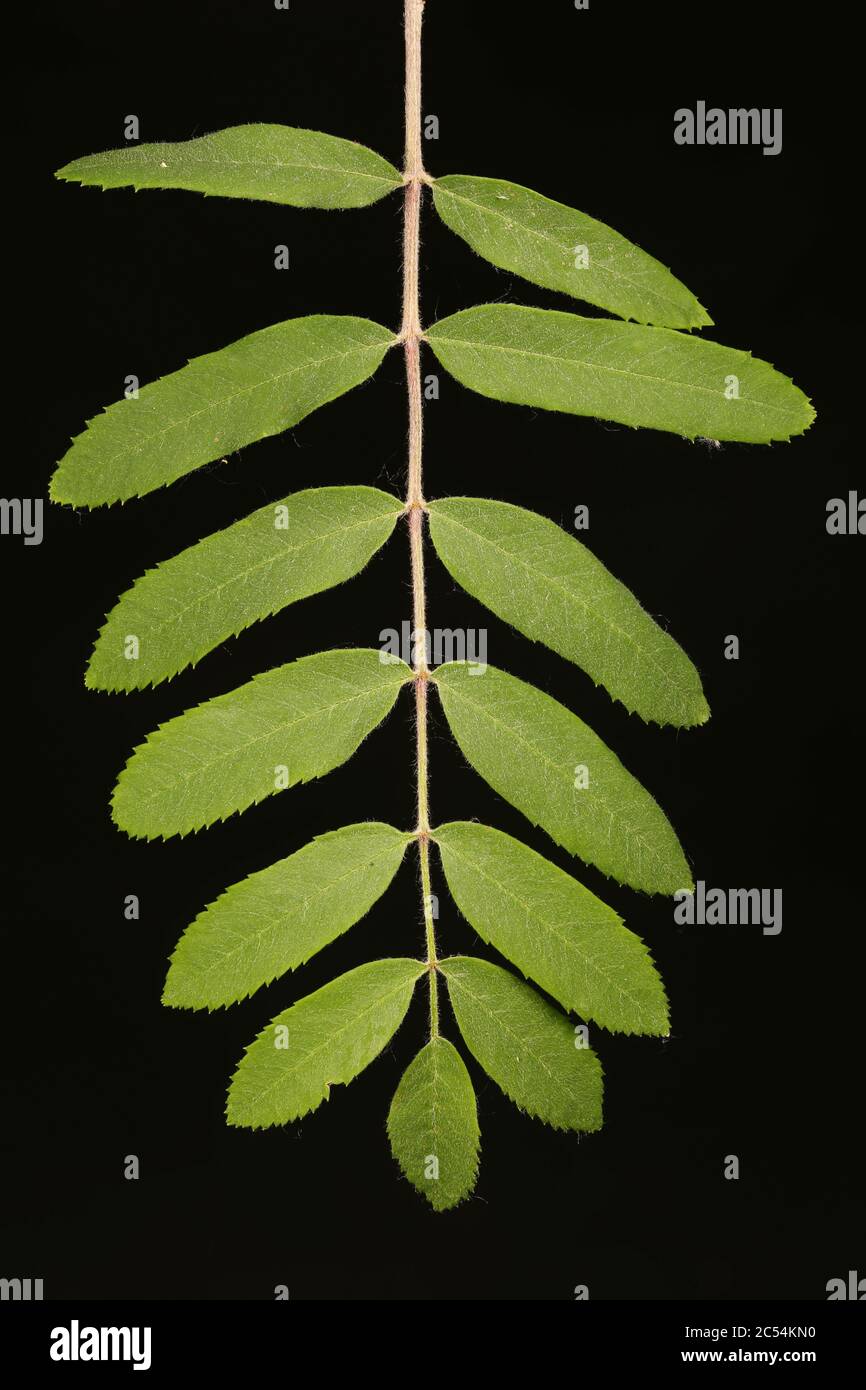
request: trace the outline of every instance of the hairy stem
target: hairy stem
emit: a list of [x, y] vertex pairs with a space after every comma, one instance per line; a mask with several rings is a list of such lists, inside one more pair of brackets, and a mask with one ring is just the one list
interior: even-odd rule
[[420, 360], [421, 331], [419, 293], [420, 213], [422, 186], [428, 179], [423, 166], [421, 139], [421, 35], [424, 0], [405, 0], [405, 133], [402, 340], [405, 360], [408, 398], [408, 462], [406, 508], [409, 532], [413, 603], [413, 658], [416, 724], [417, 824], [420, 870], [430, 988], [430, 1037], [438, 1036], [437, 956], [431, 893], [429, 853], [429, 829], [427, 710], [428, 671], [426, 657], [426, 616], [423, 535], [425, 505], [422, 484], [423, 423]]

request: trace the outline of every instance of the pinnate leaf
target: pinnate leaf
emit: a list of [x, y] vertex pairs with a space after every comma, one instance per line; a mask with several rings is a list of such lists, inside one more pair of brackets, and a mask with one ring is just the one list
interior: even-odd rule
[[201, 913], [183, 935], [173, 955], [162, 1002], [177, 1007], [212, 1009], [237, 1002], [289, 970], [294, 970], [362, 918], [390, 885], [411, 836], [386, 824], [371, 822], [346, 827], [320, 836], [294, 854], [230, 887]]
[[522, 843], [498, 830], [477, 823], [457, 822], [439, 827], [434, 833], [450, 890], [461, 912], [482, 937], [566, 1008], [613, 1031], [667, 1035], [669, 1029], [666, 998], [662, 982], [642, 941], [625, 927], [617, 914], [577, 881]]
[[407, 1178], [438, 1212], [455, 1206], [474, 1189], [478, 1168], [479, 1130], [474, 1090], [468, 1072], [459, 1054], [451, 1043], [436, 1035], [415, 1057], [402, 1077], [390, 1109], [387, 1128], [393, 1155]]
[[345, 762], [394, 705], [400, 686], [412, 677], [410, 667], [394, 659], [384, 664], [375, 649], [349, 649], [313, 654], [255, 677], [250, 682], [187, 711], [159, 727], [135, 751], [119, 779], [112, 804], [114, 821], [132, 836], [150, 839], [197, 830], [253, 805], [278, 790], [319, 777]]
[[529, 638], [540, 641], [577, 664], [630, 710], [658, 723], [688, 726], [702, 723], [710, 716], [697, 671], [682, 649], [642, 608], [632, 593], [610, 574], [590, 550], [546, 518], [511, 504], [490, 500], [460, 497], [434, 501], [429, 504], [431, 538], [441, 559], [460, 585]]
[[578, 211], [524, 187], [504, 180], [450, 174], [433, 182], [434, 204], [443, 221], [478, 253], [496, 265], [550, 289], [561, 291], [630, 320], [685, 329], [709, 325], [713, 322], [696, 298], [665, 266], [606, 225]]
[[57, 171], [58, 179], [109, 189], [128, 186], [138, 189], [185, 189], [213, 195], [262, 200], [281, 204], [328, 209], [358, 207], [373, 203], [402, 184], [402, 175], [388, 161], [359, 143], [319, 132], [271, 124], [245, 124], [182, 142], [138, 144], [79, 158]]
[[220, 350], [193, 359], [183, 368], [141, 388], [138, 397], [117, 402], [91, 421], [58, 465], [50, 484], [51, 499], [76, 506], [93, 507], [141, 496], [250, 443], [284, 431], [315, 410], [370, 377], [395, 339], [391, 331], [369, 320], [347, 316], [315, 315], [274, 325], [247, 336]]
[[602, 1069], [592, 1049], [576, 1046], [576, 1036], [566, 1017], [525, 983], [498, 966], [474, 957], [451, 957], [440, 962], [458, 1025], [469, 1049], [486, 1072], [519, 1108], [560, 1130], [597, 1131], [602, 1125]]
[[815, 414], [806, 396], [783, 374], [748, 353], [670, 330], [507, 304], [489, 304], [464, 310], [431, 326], [426, 335], [441, 364], [467, 387], [495, 399], [673, 432], [683, 436], [761, 443], [789, 438], [807, 430]]
[[[310, 488], [265, 507], [147, 572], [121, 597], [101, 631], [85, 677], [87, 686], [105, 690], [130, 690], [155, 684], [194, 664], [225, 639], [291, 603], [340, 583], [358, 573], [390, 536], [403, 504], [385, 492], [365, 486]], [[138, 638], [137, 658], [127, 659], [127, 640], [131, 634]]]
[[671, 894], [692, 884], [691, 875], [675, 833], [655, 801], [592, 730], [559, 702], [531, 685], [489, 666], [480, 675], [467, 663], [455, 662], [438, 667], [433, 676], [449, 725], [465, 757], [491, 786], [562, 846], [621, 882], [646, 892]]
[[315, 1110], [329, 1095], [331, 1085], [348, 1083], [378, 1056], [398, 1028], [407, 1011], [416, 981], [427, 968], [424, 962], [403, 958], [372, 961], [343, 975], [276, 1016], [247, 1049], [232, 1080], [228, 1097], [227, 1116], [229, 1124], [255, 1129], [287, 1123]]

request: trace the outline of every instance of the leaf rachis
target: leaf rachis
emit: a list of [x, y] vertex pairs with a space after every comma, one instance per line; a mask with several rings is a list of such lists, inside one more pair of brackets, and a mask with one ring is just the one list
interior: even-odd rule
[[408, 457], [406, 511], [409, 530], [414, 634], [413, 650], [416, 729], [417, 831], [430, 1001], [430, 1037], [438, 1037], [439, 1027], [436, 934], [432, 908], [429, 854], [429, 793], [427, 708], [428, 673], [424, 645], [416, 638], [427, 631], [423, 536], [425, 504], [423, 493], [423, 411], [420, 364], [421, 327], [419, 274], [420, 252], [420, 213], [423, 182], [430, 182], [423, 165], [421, 121], [421, 37], [424, 0], [405, 0], [405, 140], [402, 309], [401, 338], [404, 352], [408, 401]]

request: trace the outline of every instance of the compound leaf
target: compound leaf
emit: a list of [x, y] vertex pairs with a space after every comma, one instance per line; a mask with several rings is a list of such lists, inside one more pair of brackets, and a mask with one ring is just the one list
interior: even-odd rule
[[336, 979], [275, 1017], [248, 1047], [232, 1079], [228, 1095], [227, 1123], [255, 1129], [288, 1123], [314, 1110], [329, 1097], [331, 1085], [349, 1083], [379, 1054], [396, 1031], [407, 1012], [416, 981], [426, 969], [426, 962], [396, 957], [367, 963]]
[[[225, 639], [291, 603], [340, 583], [358, 573], [390, 536], [403, 504], [385, 492], [364, 485], [308, 489], [265, 507], [147, 572], [119, 600], [101, 631], [87, 671], [86, 685], [103, 690], [130, 690], [156, 684], [195, 663]], [[136, 648], [129, 647], [130, 635], [136, 638]]]
[[57, 179], [110, 189], [126, 186], [135, 188], [182, 189], [213, 195], [262, 200], [282, 204], [329, 209], [359, 207], [373, 203], [403, 184], [402, 174], [385, 159], [359, 143], [319, 132], [271, 124], [244, 124], [187, 141], [133, 145], [76, 159], [56, 172]]
[[710, 715], [697, 670], [679, 646], [642, 608], [632, 593], [610, 574], [590, 550], [546, 518], [507, 503], [459, 496], [429, 503], [431, 537], [439, 556], [459, 584], [525, 635], [543, 643], [583, 668], [631, 711], [657, 723], [687, 726], [703, 723]]
[[647, 892], [669, 894], [691, 886], [691, 874], [674, 831], [655, 801], [588, 726], [553, 698], [529, 684], [489, 666], [481, 674], [462, 661], [439, 666], [433, 675], [451, 730], [468, 761], [492, 787], [565, 848], [622, 883]]
[[474, 1189], [478, 1170], [479, 1130], [474, 1090], [466, 1067], [453, 1045], [441, 1036], [435, 1036], [414, 1058], [401, 1079], [390, 1109], [387, 1125], [393, 1155], [409, 1181], [438, 1212], [455, 1206]]
[[395, 339], [391, 331], [366, 319], [332, 315], [313, 315], [276, 324], [247, 336], [221, 350], [192, 359], [187, 366], [141, 388], [138, 396], [112, 405], [89, 423], [59, 464], [50, 482], [50, 496], [56, 502], [93, 507], [141, 496], [250, 443], [284, 431], [315, 410], [370, 377]]
[[117, 782], [111, 810], [117, 824], [131, 835], [149, 839], [187, 833], [228, 817], [287, 787], [319, 777], [346, 761], [394, 705], [400, 686], [412, 677], [410, 667], [393, 657], [385, 664], [375, 649], [349, 649], [314, 654], [261, 674], [229, 693], [204, 702], [160, 726], [134, 752]]
[[237, 1002], [291, 969], [295, 969], [361, 919], [391, 884], [411, 836], [386, 824], [371, 822], [353, 825], [319, 836], [299, 851], [230, 887], [187, 928], [172, 957], [162, 1002], [177, 1007], [212, 1009]]
[[507, 304], [489, 304], [466, 309], [431, 326], [426, 335], [440, 363], [462, 383], [481, 394], [509, 402], [607, 419], [627, 425], [670, 431], [683, 436], [761, 443], [788, 439], [807, 430], [815, 414], [806, 396], [783, 374], [748, 353], [670, 330]]
[[683, 330], [712, 324], [712, 320], [695, 297], [664, 265], [604, 224], [576, 210], [516, 184], [497, 179], [452, 174], [438, 179], [433, 184], [434, 205], [445, 223], [487, 261], [547, 288], [560, 291], [629, 319]]
[[665, 1035], [669, 1032], [667, 1005], [663, 984], [642, 941], [624, 926], [618, 915], [573, 878], [514, 838], [478, 823], [456, 822], [437, 828], [433, 835], [440, 852], [448, 886], [461, 912], [482, 937], [566, 1008], [613, 1031]]
[[567, 1018], [525, 983], [498, 966], [472, 957], [451, 957], [440, 962], [440, 971], [445, 975], [454, 1012], [467, 1046], [487, 1073], [519, 1108], [560, 1130], [597, 1131], [602, 1125], [602, 1068], [592, 1049], [580, 1046]]

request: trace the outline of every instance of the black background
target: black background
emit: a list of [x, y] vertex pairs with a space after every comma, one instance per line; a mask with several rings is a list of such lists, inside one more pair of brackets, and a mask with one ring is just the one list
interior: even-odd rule
[[[477, 1195], [437, 1217], [397, 1174], [383, 1129], [391, 1094], [425, 1032], [422, 992], [394, 1042], [363, 1076], [299, 1126], [255, 1134], [224, 1127], [224, 1087], [244, 1047], [276, 1011], [371, 956], [420, 950], [422, 931], [412, 856], [370, 916], [300, 971], [225, 1013], [178, 1013], [159, 1006], [167, 957], [186, 924], [227, 885], [335, 827], [367, 817], [412, 824], [413, 731], [409, 695], [344, 768], [185, 841], [130, 842], [109, 821], [110, 788], [132, 747], [159, 722], [274, 665], [322, 648], [369, 645], [410, 615], [407, 544], [399, 531], [359, 578], [259, 624], [159, 690], [118, 697], [84, 691], [82, 672], [102, 617], [142, 570], [289, 491], [334, 482], [404, 487], [405, 390], [399, 353], [390, 354], [375, 379], [280, 435], [130, 505], [87, 513], [49, 506], [41, 548], [4, 536], [5, 858], [4, 1226], [0, 1275], [44, 1278], [46, 1298], [271, 1299], [276, 1283], [312, 1299], [569, 1299], [585, 1283], [592, 1299], [824, 1299], [827, 1280], [864, 1265], [855, 1130], [863, 926], [852, 811], [863, 785], [854, 592], [863, 539], [826, 535], [826, 499], [865, 485], [842, 366], [848, 293], [836, 193], [847, 157], [815, 28], [827, 12], [809, 7], [810, 32], [790, 9], [552, 4], [427, 4], [424, 110], [440, 117], [440, 139], [424, 147], [429, 170], [507, 177], [592, 213], [670, 265], [714, 315], [710, 336], [776, 363], [813, 397], [819, 422], [795, 443], [713, 450], [667, 435], [498, 404], [469, 393], [440, 371], [441, 398], [426, 407], [426, 493], [501, 496], [571, 527], [576, 504], [590, 506], [589, 546], [683, 645], [700, 669], [714, 717], [703, 729], [683, 733], [641, 724], [568, 662], [513, 633], [460, 591], [429, 552], [430, 625], [489, 628], [489, 661], [537, 684], [580, 713], [656, 796], [675, 824], [697, 876], [711, 885], [784, 888], [785, 928], [676, 926], [669, 903], [614, 886], [536, 832], [465, 765], [433, 704], [431, 759], [434, 820], [475, 817], [519, 836], [605, 897], [650, 944], [673, 1002], [673, 1036], [666, 1041], [593, 1035], [607, 1075], [604, 1131], [579, 1142], [521, 1116], [473, 1063], [484, 1145]], [[337, 214], [172, 193], [99, 192], [54, 182], [51, 171], [78, 155], [122, 144], [124, 116], [138, 114], [142, 140], [183, 139], [245, 121], [280, 121], [349, 136], [402, 161], [401, 5], [301, 2], [284, 14], [258, 4], [41, 6], [16, 62], [19, 243], [6, 275], [26, 301], [12, 349], [19, 382], [6, 410], [28, 426], [2, 463], [4, 496], [46, 496], [51, 469], [88, 418], [121, 394], [127, 373], [146, 382], [266, 324], [310, 312], [348, 312], [399, 325], [401, 200]], [[424, 321], [494, 298], [593, 313], [485, 264], [436, 220], [427, 201], [422, 256]], [[784, 149], [676, 147], [672, 112], [696, 103], [784, 108]], [[442, 949], [488, 954], [449, 902], [437, 869]], [[290, 245], [291, 271], [273, 269], [275, 244]], [[141, 921], [123, 919], [126, 894], [141, 896]], [[141, 1180], [123, 1180], [124, 1155], [139, 1155]], [[740, 661], [722, 659], [725, 635], [740, 636]], [[740, 1181], [723, 1179], [725, 1155], [740, 1156]]]

